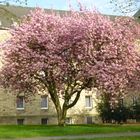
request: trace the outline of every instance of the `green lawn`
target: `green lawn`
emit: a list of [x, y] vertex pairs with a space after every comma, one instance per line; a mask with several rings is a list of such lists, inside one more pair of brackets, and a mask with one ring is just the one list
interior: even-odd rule
[[0, 138], [13, 138], [30, 137], [35, 137], [52, 136], [57, 136], [72, 135], [89, 134], [105, 133], [120, 132], [140, 132], [140, 125], [79, 125], [62, 127], [54, 126], [49, 126], [39, 125], [29, 126], [25, 125], [21, 126], [13, 125], [1, 125], [0, 128]]

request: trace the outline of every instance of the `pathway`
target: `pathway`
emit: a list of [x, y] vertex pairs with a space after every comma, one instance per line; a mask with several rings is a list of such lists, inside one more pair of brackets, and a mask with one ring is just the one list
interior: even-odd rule
[[[102, 134], [98, 134], [84, 135], [75, 135], [69, 136], [71, 135], [67, 136], [55, 136], [49, 137], [51, 136], [47, 137], [33, 138], [20, 138], [22, 139], [18, 138], [20, 139], [14, 139], [17, 140], [64, 140], [62, 139], [67, 140], [71, 140], [83, 138], [83, 139], [98, 138], [112, 137], [116, 137], [125, 136], [123, 137], [128, 136], [140, 136], [140, 132], [125, 132], [121, 133], [116, 133]], [[2, 140], [4, 140], [3, 138]]]

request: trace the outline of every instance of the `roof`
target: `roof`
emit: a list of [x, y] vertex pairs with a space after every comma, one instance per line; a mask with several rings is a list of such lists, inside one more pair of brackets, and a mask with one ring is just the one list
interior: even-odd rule
[[[5, 27], [10, 27], [13, 23], [14, 22], [20, 21], [18, 20], [23, 17], [23, 16], [28, 14], [30, 11], [36, 9], [32, 7], [27, 7], [15, 6], [9, 5], [11, 6], [4, 5], [0, 5], [0, 28]], [[55, 10], [56, 14], [59, 13], [60, 15], [66, 13], [66, 11], [62, 10]], [[50, 9], [45, 9], [49, 14], [52, 10]]]
[[134, 17], [140, 17], [140, 8], [134, 15]]
[[140, 8], [133, 16], [140, 22]]
[[[30, 11], [36, 9], [32, 7], [23, 7], [19, 6], [5, 5], [0, 5], [0, 29], [6, 28], [10, 28], [11, 26], [14, 22], [18, 22], [20, 18], [21, 18], [25, 15], [27, 15]], [[61, 15], [68, 13], [68, 11], [60, 10], [54, 10], [56, 14], [59, 13]], [[140, 22], [140, 18], [139, 18], [140, 14], [140, 10], [133, 16], [139, 19], [139, 20]], [[106, 15], [104, 16], [108, 16], [112, 19], [113, 19], [117, 16], [111, 15]], [[44, 9], [49, 13], [50, 13], [53, 11], [50, 9]]]

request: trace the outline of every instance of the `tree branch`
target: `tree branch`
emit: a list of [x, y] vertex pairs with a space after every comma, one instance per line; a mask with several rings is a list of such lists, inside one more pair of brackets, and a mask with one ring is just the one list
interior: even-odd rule
[[74, 100], [71, 104], [67, 105], [67, 109], [71, 108], [72, 107], [76, 104], [80, 97], [80, 92], [81, 94], [82, 89], [79, 91], [78, 91]]

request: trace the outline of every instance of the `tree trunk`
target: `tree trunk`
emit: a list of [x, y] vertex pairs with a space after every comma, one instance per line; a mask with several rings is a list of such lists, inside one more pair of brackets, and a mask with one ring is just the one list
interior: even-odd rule
[[57, 112], [58, 125], [61, 126], [65, 126], [65, 122], [67, 111], [68, 108], [63, 104], [63, 107], [61, 107], [59, 98], [57, 94], [55, 93], [57, 92], [51, 92], [51, 89], [50, 92], [49, 92], [51, 96], [51, 98], [55, 106], [55, 108]]
[[67, 111], [67, 109], [65, 108], [63, 108], [60, 110], [61, 109], [57, 110], [58, 124], [60, 126], [65, 126], [65, 122]]

